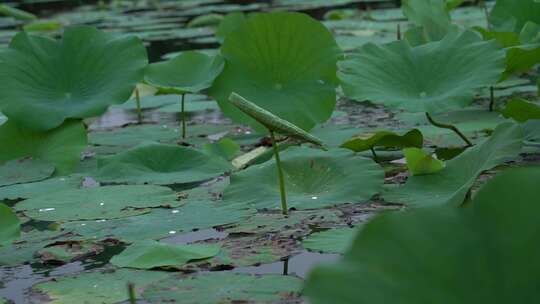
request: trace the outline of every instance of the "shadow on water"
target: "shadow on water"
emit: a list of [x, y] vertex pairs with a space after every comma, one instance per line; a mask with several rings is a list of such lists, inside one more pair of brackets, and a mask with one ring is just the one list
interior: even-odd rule
[[255, 274], [273, 274], [294, 275], [303, 278], [305, 278], [314, 267], [326, 263], [331, 263], [335, 262], [340, 258], [340, 254], [327, 254], [304, 251], [303, 252], [287, 259], [286, 260], [268, 264], [264, 264], [257, 266], [241, 267], [233, 269], [232, 272]]

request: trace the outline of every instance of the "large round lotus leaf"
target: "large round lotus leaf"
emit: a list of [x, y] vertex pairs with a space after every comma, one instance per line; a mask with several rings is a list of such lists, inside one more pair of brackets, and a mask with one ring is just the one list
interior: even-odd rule
[[196, 276], [186, 279], [180, 279], [173, 277], [162, 280], [145, 289], [142, 295], [144, 299], [152, 303], [170, 303], [175, 302], [188, 304], [243, 303], [276, 303], [284, 301], [298, 295], [302, 287], [302, 280], [293, 276], [271, 275], [254, 275], [226, 272], [215, 272]]
[[7, 200], [26, 199], [49, 193], [57, 192], [65, 190], [78, 188], [82, 185], [83, 179], [81, 176], [69, 176], [65, 177], [55, 177], [40, 181], [31, 183], [17, 184], [8, 186], [0, 187], [0, 200], [9, 199]]
[[499, 31], [519, 32], [528, 21], [540, 24], [540, 2], [533, 0], [497, 0], [489, 16], [489, 20], [494, 30]]
[[146, 239], [158, 239], [184, 232], [188, 232], [197, 229], [205, 229], [218, 226], [235, 223], [243, 220], [254, 213], [254, 210], [241, 210], [235, 206], [224, 206], [211, 202], [204, 202], [198, 201], [194, 203], [188, 203], [176, 209], [153, 209], [150, 213], [141, 215], [105, 221], [82, 221], [67, 223], [63, 224], [64, 229], [75, 233], [86, 239], [103, 239], [112, 238], [130, 242]]
[[70, 172], [80, 161], [81, 154], [86, 147], [87, 142], [86, 131], [83, 123], [76, 121], [70, 121], [55, 129], [44, 132], [37, 132], [22, 128], [10, 120], [0, 126], [0, 143], [2, 143], [2, 149], [0, 149], [0, 164], [5, 163], [7, 161], [27, 157], [31, 157], [42, 160], [56, 166], [56, 174], [65, 174]]
[[505, 53], [497, 45], [495, 41], [484, 42], [477, 34], [467, 31], [460, 34], [449, 34], [443, 40], [414, 47], [409, 46], [404, 40], [382, 45], [366, 44], [356, 53], [344, 61], [340, 62], [340, 71], [339, 76], [342, 82], [342, 86], [347, 96], [359, 101], [369, 100], [369, 101], [414, 112], [444, 112], [448, 110], [467, 106], [471, 102], [474, 89], [493, 84], [498, 80], [504, 68]]
[[273, 131], [304, 141], [313, 143], [319, 145], [323, 145], [322, 141], [293, 124], [285, 120], [258, 106], [252, 102], [233, 92], [229, 98], [229, 101], [240, 110], [251, 117], [271, 131]]
[[101, 158], [98, 161], [98, 171], [96, 178], [98, 181], [108, 183], [118, 183], [153, 184], [164, 185], [197, 182], [206, 180], [220, 175], [233, 168], [231, 164], [222, 158], [205, 153], [189, 147], [178, 146], [152, 143], [145, 143], [126, 151], [112, 156]]
[[39, 250], [50, 244], [55, 242], [61, 236], [62, 232], [47, 230], [38, 230], [34, 229], [29, 232], [23, 232], [14, 240], [10, 243], [4, 243], [0, 248], [0, 266], [15, 266], [30, 262], [35, 258], [35, 253]]
[[[333, 149], [325, 151], [303, 147], [292, 147], [282, 153], [282, 164], [289, 207], [299, 209], [311, 209], [347, 203], [366, 201], [378, 192], [383, 182], [383, 171], [377, 164], [370, 159], [356, 156], [350, 151], [343, 149]], [[223, 196], [223, 204], [238, 204], [242, 206], [260, 209], [280, 209], [280, 194], [276, 166], [273, 160], [231, 175], [230, 185], [225, 189]]]
[[322, 303], [400, 303], [404, 304], [435, 303], [453, 304], [494, 303], [536, 303], [540, 295], [538, 288], [540, 280], [540, 261], [530, 258], [540, 255], [540, 240], [538, 214], [540, 210], [538, 181], [540, 177], [540, 168], [510, 170], [495, 177], [482, 188], [467, 208], [458, 208], [443, 206], [399, 213], [388, 213], [372, 220], [363, 227], [344, 259], [335, 265], [316, 268], [308, 279], [306, 291], [311, 303], [317, 304]]
[[0, 106], [4, 114], [23, 126], [36, 130], [47, 130], [59, 126], [66, 118], [84, 118], [99, 115], [105, 111], [109, 105], [125, 102], [130, 97], [135, 86], [143, 77], [143, 69], [147, 63], [146, 51], [140, 40], [134, 37], [117, 37], [100, 31], [92, 27], [81, 26], [66, 29], [62, 40], [57, 41], [44, 37], [30, 35], [24, 32], [19, 33], [13, 39], [8, 50], [0, 54], [0, 61], [3, 61], [0, 73]]
[[468, 149], [456, 157], [448, 161], [445, 168], [435, 174], [410, 176], [404, 186], [394, 188], [384, 195], [384, 199], [389, 202], [402, 203], [414, 207], [423, 207], [448, 204], [456, 206], [463, 203], [468, 192], [475, 182], [477, 178], [483, 171], [488, 170], [507, 161], [518, 157], [522, 147], [523, 135], [521, 126], [510, 123], [505, 123], [496, 128], [492, 136], [478, 145]]
[[127, 290], [128, 283], [132, 283], [137, 290], [156, 281], [166, 278], [169, 274], [165, 272], [132, 270], [126, 269], [120, 269], [115, 271], [91, 272], [86, 272], [79, 274], [70, 276], [66, 276], [42, 283], [33, 286], [33, 290], [38, 291], [48, 296], [52, 301], [47, 303], [56, 304], [63, 304], [114, 303], [120, 303], [129, 299], [129, 294]]
[[0, 245], [15, 238], [17, 238], [20, 234], [20, 221], [10, 207], [0, 203], [0, 223], [2, 223], [0, 226]]
[[256, 14], [249, 18], [236, 29], [227, 35], [221, 50], [226, 62], [224, 70], [216, 80], [210, 90], [210, 94], [217, 100], [224, 113], [239, 122], [249, 124], [261, 130], [260, 124], [237, 109], [227, 100], [233, 91], [253, 102], [277, 116], [290, 122], [305, 130], [309, 130], [317, 124], [329, 119], [335, 106], [336, 98], [335, 92], [336, 82], [336, 62], [341, 53], [332, 35], [322, 24], [306, 15], [298, 13], [282, 12]]
[[39, 181], [47, 178], [53, 174], [55, 167], [46, 162], [30, 158], [24, 158], [6, 162], [6, 163], [0, 166], [0, 187], [9, 185]]
[[145, 141], [168, 142], [172, 142], [179, 139], [179, 130], [177, 126], [159, 125], [135, 125], [108, 131], [100, 131], [90, 132], [88, 135], [88, 139], [89, 143], [94, 145], [115, 146], [134, 146]]
[[205, 259], [212, 257], [219, 253], [221, 247], [214, 245], [202, 245], [198, 244], [180, 245], [174, 245], [158, 242], [151, 240], [143, 240], [132, 244], [121, 253], [113, 257], [110, 262], [117, 267], [125, 267], [143, 269], [149, 269], [159, 267], [178, 267], [191, 261]]
[[26, 200], [16, 204], [16, 210], [23, 211], [28, 217], [39, 220], [50, 221], [63, 221], [99, 219], [108, 219], [119, 218], [149, 212], [141, 208], [177, 205], [175, 192], [168, 188], [164, 187], [147, 185], [133, 186], [122, 186], [112, 186], [76, 189], [47, 194], [34, 198]]
[[331, 229], [321, 232], [316, 233], [309, 236], [303, 240], [302, 245], [306, 248], [312, 251], [316, 251], [328, 253], [343, 253], [348, 250], [351, 245], [354, 238], [358, 230], [354, 228], [344, 227], [346, 228], [339, 228]]
[[163, 92], [176, 94], [191, 93], [199, 92], [211, 86], [213, 81], [221, 72], [224, 66], [224, 62], [222, 56], [209, 56], [203, 53], [195, 51], [187, 51], [168, 61], [155, 63], [148, 65], [145, 70], [145, 82], [160, 89]]

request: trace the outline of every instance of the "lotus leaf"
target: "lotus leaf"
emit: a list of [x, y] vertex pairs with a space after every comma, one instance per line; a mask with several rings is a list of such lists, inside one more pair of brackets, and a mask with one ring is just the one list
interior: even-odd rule
[[494, 30], [505, 32], [519, 32], [527, 22], [533, 22], [540, 25], [540, 2], [533, 0], [497, 0], [489, 16], [489, 20]]
[[138, 241], [146, 239], [158, 239], [184, 232], [189, 232], [195, 229], [205, 229], [217, 226], [236, 223], [243, 220], [254, 213], [254, 210], [241, 210], [236, 206], [224, 206], [211, 202], [205, 202], [197, 201], [193, 203], [189, 202], [179, 208], [173, 209], [154, 209], [149, 213], [136, 216], [105, 221], [81, 221], [63, 224], [65, 231], [72, 231], [85, 239], [103, 239], [112, 238], [129, 242]]
[[218, 26], [216, 30], [215, 35], [219, 42], [222, 43], [225, 39], [225, 37], [231, 33], [239, 28], [246, 20], [246, 16], [241, 12], [233, 12], [226, 15], [221, 21]]
[[5, 115], [22, 126], [35, 130], [43, 131], [59, 127], [67, 118], [84, 118], [103, 114], [109, 105], [123, 103], [129, 98], [137, 82], [143, 79], [143, 67], [147, 64], [146, 51], [140, 40], [134, 37], [119, 38], [100, 31], [92, 27], [80, 26], [66, 29], [62, 40], [58, 41], [39, 36], [32, 36], [22, 31], [14, 37], [7, 51], [0, 53], [0, 59], [3, 63], [0, 73], [0, 89], [3, 93], [0, 97], [0, 106]]
[[468, 208], [455, 208], [448, 206], [441, 206], [409, 211], [404, 213], [386, 213], [372, 220], [365, 225], [355, 239], [352, 247], [341, 261], [334, 265], [316, 268], [309, 277], [305, 291], [312, 303], [405, 303], [466, 303], [535, 303], [539, 295], [537, 286], [540, 279], [540, 262], [529, 257], [540, 255], [540, 236], [537, 232], [540, 227], [537, 217], [540, 207], [538, 203], [540, 171], [538, 167], [505, 171], [488, 182], [477, 194]]
[[351, 245], [354, 238], [358, 230], [354, 228], [347, 227], [345, 228], [337, 228], [331, 229], [313, 234], [304, 239], [302, 243], [304, 247], [312, 251], [316, 251], [328, 253], [339, 253], [343, 254], [348, 250]]
[[497, 127], [492, 136], [481, 143], [467, 150], [446, 163], [446, 167], [442, 170], [435, 174], [424, 176], [410, 176], [404, 186], [395, 188], [383, 196], [387, 201], [403, 203], [413, 207], [424, 207], [436, 205], [461, 205], [470, 189], [476, 180], [480, 173], [517, 157], [521, 150], [523, 134], [520, 126], [512, 123], [505, 123]]
[[[361, 202], [368, 200], [379, 191], [383, 181], [383, 171], [377, 164], [370, 159], [354, 156], [354, 154], [344, 149], [333, 149], [325, 151], [303, 147], [291, 147], [282, 154], [282, 165], [285, 177], [285, 187], [287, 191], [290, 208], [303, 209], [313, 209], [346, 203]], [[252, 207], [259, 209], [278, 209], [280, 197], [275, 161], [273, 160], [260, 165], [254, 166], [232, 175], [230, 184], [223, 193], [223, 204], [239, 205], [245, 208]]]
[[528, 120], [535, 119], [540, 119], [540, 106], [534, 103], [529, 102], [523, 99], [513, 99], [508, 102], [506, 106], [501, 112], [505, 117], [513, 119], [518, 122], [524, 122]]
[[50, 304], [76, 304], [99, 303], [119, 303], [128, 300], [127, 284], [132, 283], [138, 289], [165, 278], [170, 275], [165, 272], [147, 271], [123, 269], [102, 272], [96, 271], [61, 277], [51, 281], [37, 284], [33, 288], [34, 290], [46, 294], [51, 300]]
[[149, 212], [143, 208], [149, 207], [170, 206], [178, 205], [176, 194], [168, 188], [164, 187], [149, 185], [128, 186], [122, 185], [67, 190], [59, 192], [42, 195], [35, 198], [28, 199], [17, 204], [15, 208], [19, 211], [23, 211], [27, 216], [38, 220], [51, 221], [99, 220], [119, 218]]
[[227, 138], [223, 138], [216, 142], [211, 144], [207, 144], [203, 145], [203, 150], [207, 152], [208, 154], [213, 155], [219, 156], [227, 160], [231, 160], [235, 157], [241, 152], [240, 147], [236, 142], [231, 139]]
[[261, 275], [263, 276], [225, 272], [213, 272], [196, 276], [183, 280], [173, 277], [166, 279], [160, 281], [148, 288], [143, 292], [143, 298], [152, 303], [177, 302], [181, 302], [187, 304], [209, 304], [220, 303], [227, 304], [247, 302], [264, 303], [274, 303], [286, 300], [294, 295], [299, 293], [302, 287], [302, 281], [298, 278], [292, 276], [272, 275]]
[[60, 175], [71, 172], [80, 160], [81, 154], [86, 147], [87, 140], [85, 127], [81, 122], [75, 121], [70, 121], [55, 129], [45, 132], [37, 132], [25, 129], [10, 120], [0, 126], [0, 141], [3, 146], [0, 155], [0, 164], [13, 160], [28, 157], [39, 159], [55, 166], [56, 170], [56, 174]]
[[110, 183], [119, 183], [150, 184], [165, 185], [198, 182], [210, 179], [220, 175], [232, 169], [232, 165], [222, 158], [205, 153], [189, 147], [169, 145], [147, 142], [128, 150], [115, 155], [101, 158], [98, 161], [98, 172], [96, 175], [96, 179], [101, 182]]
[[353, 137], [342, 144], [341, 147], [349, 149], [356, 152], [361, 152], [377, 147], [392, 147], [399, 148], [412, 147], [421, 148], [423, 144], [423, 136], [420, 130], [414, 129], [402, 135], [400, 135], [390, 131], [381, 131], [374, 133], [365, 133], [353, 136]]
[[89, 133], [89, 143], [96, 145], [115, 146], [134, 146], [145, 141], [168, 142], [172, 142], [178, 139], [179, 129], [166, 125], [138, 125], [136, 126], [131, 126], [110, 131], [98, 131]]
[[174, 94], [197, 93], [211, 86], [213, 81], [222, 72], [224, 65], [223, 59], [220, 55], [214, 56], [209, 56], [203, 53], [195, 51], [187, 51], [168, 61], [155, 63], [148, 65], [145, 71], [145, 81], [149, 84], [158, 88], [165, 93]]
[[49, 193], [57, 192], [69, 189], [75, 189], [81, 186], [83, 178], [79, 176], [68, 176], [66, 177], [55, 177], [40, 181], [31, 183], [17, 184], [8, 186], [0, 187], [0, 200], [9, 199], [7, 200], [26, 199]]
[[6, 162], [4, 165], [0, 165], [0, 187], [9, 185], [33, 182], [43, 180], [51, 176], [54, 171], [54, 167], [48, 163], [30, 158], [26, 158], [22, 159], [19, 159]]
[[113, 257], [110, 262], [117, 267], [125, 267], [143, 269], [149, 269], [159, 267], [178, 267], [191, 261], [205, 259], [212, 257], [219, 253], [221, 247], [212, 245], [171, 245], [150, 240], [136, 242], [129, 246], [121, 253]]
[[233, 92], [229, 98], [229, 101], [235, 106], [247, 115], [248, 115], [264, 126], [270, 131], [274, 131], [284, 135], [290, 136], [298, 139], [318, 145], [323, 145], [322, 141], [293, 124], [285, 120], [258, 106], [254, 103]]
[[55, 242], [57, 238], [61, 237], [62, 233], [57, 231], [45, 230], [32, 230], [29, 232], [22, 232], [18, 238], [12, 242], [4, 244], [4, 246], [0, 246], [0, 266], [14, 266], [33, 261], [35, 257], [35, 253], [39, 250], [50, 244]]
[[335, 88], [337, 84], [336, 75], [336, 62], [340, 55], [339, 49], [331, 33], [319, 22], [304, 14], [288, 12], [258, 13], [250, 17], [235, 30], [228, 34], [221, 48], [221, 52], [226, 61], [225, 68], [210, 89], [210, 95], [216, 99], [224, 114], [241, 123], [247, 123], [262, 131], [261, 125], [229, 103], [229, 96], [233, 91], [273, 114], [307, 131], [330, 118], [336, 102]]
[[448, 32], [451, 25], [450, 15], [447, 10], [445, 0], [406, 0], [402, 2], [402, 9], [405, 16], [417, 26], [422, 27], [420, 30], [427, 39], [429, 41], [438, 41], [444, 38]]
[[484, 42], [478, 35], [469, 30], [459, 34], [455, 33], [450, 34], [440, 41], [428, 43], [417, 47], [412, 47], [404, 40], [382, 45], [366, 44], [357, 52], [344, 61], [340, 62], [340, 70], [339, 74], [345, 94], [351, 98], [360, 101], [368, 100], [375, 103], [381, 103], [387, 106], [399, 108], [414, 112], [427, 112], [438, 113], [466, 106], [471, 103], [473, 90], [480, 87], [494, 84], [499, 78], [504, 68], [504, 53], [497, 45], [495, 41]]
[[20, 221], [10, 207], [0, 203], [0, 223], [2, 223], [0, 226], [0, 246], [5, 243], [20, 236]]
[[444, 162], [435, 158], [430, 154], [418, 148], [407, 148], [403, 150], [406, 160], [407, 167], [409, 171], [413, 176], [420, 175], [426, 175], [435, 173], [443, 169], [445, 165]]
[[37, 16], [28, 12], [24, 11], [8, 5], [4, 4], [0, 4], [0, 14], [3, 15], [13, 17], [13, 18], [28, 21], [37, 19]]

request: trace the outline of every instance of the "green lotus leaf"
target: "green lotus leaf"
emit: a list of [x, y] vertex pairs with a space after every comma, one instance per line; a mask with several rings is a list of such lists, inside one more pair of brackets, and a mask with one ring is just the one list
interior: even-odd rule
[[0, 203], [0, 222], [2, 223], [0, 226], [0, 247], [4, 243], [19, 237], [20, 233], [20, 222], [18, 218], [15, 214], [10, 207]]
[[8, 5], [2, 4], [0, 4], [0, 15], [3, 15], [15, 18], [16, 19], [22, 20], [29, 21], [37, 19], [37, 16], [31, 13], [16, 8]]
[[530, 21], [540, 25], [540, 2], [533, 0], [497, 0], [489, 16], [489, 21], [493, 29], [497, 31], [508, 32], [519, 32], [527, 22]]
[[228, 304], [245, 302], [262, 303], [276, 303], [284, 301], [291, 298], [295, 295], [299, 295], [302, 285], [302, 280], [293, 276], [271, 275], [255, 275], [225, 272], [210, 272], [212, 273], [203, 274], [180, 280], [175, 277], [162, 280], [150, 287], [145, 289], [143, 293], [143, 298], [152, 303], [181, 302], [187, 304], [210, 304], [219, 303]]
[[312, 304], [327, 303], [400, 303], [405, 304], [436, 303], [535, 303], [539, 293], [537, 289], [540, 270], [540, 262], [529, 257], [540, 255], [540, 236], [537, 232], [540, 227], [537, 217], [540, 207], [538, 203], [540, 171], [538, 167], [509, 170], [496, 176], [481, 188], [468, 208], [457, 208], [442, 206], [409, 211], [404, 213], [386, 213], [368, 222], [357, 236], [351, 248], [339, 263], [329, 266], [318, 267], [309, 275], [305, 292]]
[[6, 243], [0, 246], [0, 266], [15, 266], [31, 262], [36, 258], [35, 253], [39, 250], [59, 239], [63, 233], [57, 231], [45, 230], [35, 230], [35, 229], [28, 232], [21, 231], [21, 235], [11, 242]]
[[0, 164], [13, 160], [28, 157], [42, 160], [55, 166], [56, 170], [56, 174], [61, 175], [71, 172], [80, 161], [81, 154], [86, 147], [87, 141], [86, 130], [82, 122], [76, 121], [69, 121], [58, 127], [52, 130], [44, 132], [37, 132], [26, 129], [16, 124], [10, 120], [0, 126], [0, 141], [3, 146], [0, 152]]
[[444, 38], [452, 25], [451, 24], [450, 16], [447, 10], [446, 4], [444, 0], [404, 0], [402, 3], [402, 10], [404, 14], [412, 23], [421, 28], [420, 30], [428, 41], [438, 41]]
[[0, 166], [0, 187], [9, 185], [33, 182], [43, 180], [51, 176], [55, 170], [54, 166], [40, 160], [36, 160], [31, 158], [24, 158], [6, 162], [6, 163]]
[[216, 80], [209, 92], [218, 103], [224, 114], [241, 123], [246, 123], [262, 131], [261, 125], [252, 118], [244, 114], [229, 102], [229, 97], [233, 91], [253, 102], [258, 106], [291, 123], [305, 130], [313, 128], [317, 123], [321, 123], [329, 119], [335, 106], [336, 100], [335, 89], [337, 84], [336, 73], [336, 62], [340, 55], [339, 49], [331, 33], [319, 22], [304, 14], [288, 12], [258, 13], [250, 17], [235, 30], [228, 34], [221, 48], [221, 52], [226, 62], [224, 70]]
[[343, 254], [349, 249], [358, 230], [358, 229], [347, 227], [343, 228], [337, 228], [331, 229], [313, 234], [309, 236], [303, 240], [302, 245], [307, 249], [314, 251], [329, 253], [338, 253]]
[[61, 241], [55, 242], [35, 252], [35, 256], [43, 263], [50, 264], [65, 264], [86, 258], [92, 256], [96, 256], [104, 251], [104, 246], [94, 242], [83, 242], [73, 241]]
[[118, 267], [125, 267], [143, 269], [149, 269], [159, 267], [170, 267], [181, 266], [193, 260], [197, 260], [206, 259], [214, 256], [219, 253], [221, 247], [213, 245], [200, 245], [196, 244], [190, 245], [172, 245], [164, 243], [160, 243], [152, 240], [146, 240], [133, 243], [121, 253], [113, 257], [109, 262]]
[[122, 103], [129, 99], [135, 86], [143, 77], [143, 69], [147, 64], [146, 50], [140, 40], [134, 37], [119, 38], [90, 27], [82, 26], [67, 28], [64, 32], [63, 38], [59, 41], [40, 36], [32, 36], [22, 31], [14, 37], [8, 49], [0, 54], [0, 59], [3, 63], [0, 72], [0, 106], [3, 112], [8, 118], [29, 129], [44, 131], [57, 127], [69, 118], [85, 118], [99, 115], [106, 111], [109, 105]]
[[179, 138], [179, 130], [177, 126], [161, 125], [136, 125], [115, 129], [111, 131], [100, 131], [90, 132], [88, 135], [88, 139], [89, 143], [94, 145], [115, 146], [135, 146], [145, 141], [168, 142], [173, 142]]
[[203, 145], [202, 149], [207, 153], [211, 155], [215, 155], [223, 158], [230, 161], [241, 153], [241, 146], [231, 139], [227, 138], [223, 138], [218, 141], [214, 143], [208, 144]]
[[59, 21], [55, 20], [38, 20], [33, 22], [26, 24], [23, 26], [23, 30], [27, 32], [50, 32], [59, 30], [63, 27], [63, 23]]
[[248, 115], [267, 128], [268, 130], [277, 132], [281, 134], [318, 145], [323, 145], [322, 141], [295, 125], [258, 106], [254, 103], [233, 92], [229, 98], [230, 103], [231, 103], [247, 115]]
[[[189, 112], [208, 111], [215, 110], [219, 110], [219, 108], [215, 101], [195, 101], [189, 102], [185, 101], [184, 109], [184, 113]], [[158, 109], [158, 112], [167, 113], [178, 113], [182, 111], [180, 106], [177, 104], [171, 104]]]
[[224, 62], [222, 56], [210, 56], [200, 52], [194, 51], [187, 51], [168, 61], [155, 63], [148, 65], [145, 71], [145, 82], [160, 89], [161, 92], [172, 94], [197, 93], [211, 86], [214, 80], [222, 71], [224, 66]]
[[353, 136], [352, 138], [343, 143], [340, 147], [349, 149], [356, 152], [360, 152], [369, 150], [375, 147], [384, 147], [388, 148], [392, 147], [397, 148], [414, 147], [421, 148], [423, 145], [423, 135], [419, 130], [415, 129], [409, 131], [402, 135], [400, 135], [390, 131], [381, 131], [374, 133], [365, 133]]
[[207, 229], [217, 226], [238, 223], [254, 213], [254, 210], [241, 209], [236, 206], [222, 206], [213, 202], [205, 202], [197, 201], [193, 203], [189, 202], [179, 208], [173, 209], [154, 209], [149, 213], [136, 216], [122, 218], [105, 221], [79, 221], [62, 224], [65, 231], [70, 231], [80, 235], [82, 239], [86, 239], [101, 240], [111, 238], [129, 242], [139, 241], [145, 239], [159, 239], [175, 235], [182, 232], [189, 232], [195, 229]]
[[[141, 109], [150, 109], [159, 108], [175, 104], [173, 105], [180, 110], [178, 104], [181, 100], [179, 96], [168, 94], [163, 95], [156, 95], [140, 96], [140, 105]], [[127, 110], [137, 110], [137, 105], [135, 99], [132, 98], [123, 104], [119, 105], [114, 105], [113, 108], [119, 108]], [[205, 96], [198, 94], [190, 94], [184, 97], [187, 104], [188, 103], [197, 100], [197, 101], [205, 98]]]
[[26, 199], [31, 198], [45, 194], [71, 189], [76, 189], [81, 186], [83, 179], [81, 176], [73, 176], [54, 177], [41, 181], [0, 187], [0, 200], [8, 199], [9, 200]]
[[217, 28], [215, 32], [215, 35], [218, 41], [222, 44], [225, 39], [225, 37], [239, 28], [243, 25], [246, 20], [245, 14], [241, 12], [233, 12], [228, 14], [222, 19]]
[[[383, 182], [383, 171], [377, 164], [370, 159], [356, 156], [351, 152], [344, 149], [333, 149], [325, 151], [303, 147], [291, 147], [282, 153], [282, 164], [285, 180], [285, 188], [287, 192], [289, 208], [302, 209], [313, 209], [353, 202], [365, 202], [378, 192]], [[223, 204], [229, 204], [260, 209], [280, 209], [280, 195], [275, 161], [271, 160], [232, 175], [230, 184], [223, 193]]]
[[483, 171], [488, 170], [509, 160], [515, 159], [521, 151], [523, 136], [521, 126], [510, 123], [504, 123], [497, 127], [492, 135], [482, 143], [470, 148], [447, 162], [444, 169], [435, 174], [409, 177], [405, 185], [394, 189], [383, 195], [386, 201], [406, 204], [412, 207], [424, 207], [438, 205], [461, 205], [477, 178]]
[[151, 283], [165, 278], [170, 275], [165, 272], [122, 269], [111, 271], [102, 271], [85, 272], [75, 275], [65, 276], [46, 282], [36, 284], [31, 288], [35, 291], [38, 291], [48, 296], [52, 300], [48, 303], [55, 304], [76, 304], [99, 303], [118, 303], [130, 300], [127, 288], [128, 283], [133, 284], [138, 290]]
[[233, 169], [232, 165], [224, 159], [187, 147], [161, 144], [151, 143], [145, 143], [115, 155], [104, 157], [98, 159], [98, 171], [95, 177], [98, 181], [106, 183], [121, 183], [166, 185], [199, 182], [213, 178]]
[[25, 215], [36, 220], [51, 221], [70, 221], [87, 219], [88, 220], [102, 220], [118, 218], [149, 212], [143, 208], [149, 207], [170, 206], [179, 205], [175, 192], [168, 188], [164, 187], [149, 185], [135, 185], [129, 186], [121, 185], [119, 186], [111, 186], [77, 189], [67, 190], [59, 192], [42, 195], [34, 198], [28, 199], [16, 204], [15, 209], [19, 211], [23, 211]]
[[406, 164], [409, 171], [413, 176], [422, 175], [427, 175], [435, 173], [440, 171], [445, 167], [445, 163], [442, 161], [433, 157], [431, 154], [427, 153], [421, 149], [417, 148], [407, 148], [403, 150], [406, 160]]
[[467, 31], [459, 34], [453, 32], [440, 41], [412, 47], [404, 40], [394, 42], [380, 46], [372, 44], [366, 44], [356, 53], [344, 61], [340, 62], [340, 70], [339, 74], [345, 94], [351, 98], [360, 101], [368, 100], [375, 103], [380, 103], [390, 107], [405, 109], [414, 112], [425, 112], [438, 113], [466, 106], [472, 102], [473, 89], [494, 84], [499, 78], [504, 68], [504, 53], [497, 45], [495, 41], [484, 42], [478, 35], [471, 31]]
[[508, 102], [505, 107], [501, 112], [506, 118], [511, 118], [518, 122], [524, 122], [529, 120], [540, 119], [540, 107], [536, 104], [523, 99], [517, 98], [518, 99], [513, 99]]
[[201, 15], [194, 18], [189, 21], [187, 25], [189, 27], [197, 27], [214, 26], [218, 26], [224, 18], [224, 16], [219, 14], [211, 13], [212, 14]]

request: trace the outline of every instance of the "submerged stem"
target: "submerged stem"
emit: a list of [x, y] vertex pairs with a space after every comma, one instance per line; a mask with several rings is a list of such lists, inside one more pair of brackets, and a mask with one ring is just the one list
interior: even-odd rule
[[281, 203], [282, 212], [283, 216], [288, 214], [288, 210], [286, 198], [284, 179], [283, 171], [281, 166], [281, 162], [279, 154], [279, 148], [276, 141], [275, 137], [274, 132], [270, 130], [271, 143], [272, 143], [276, 165], [278, 173], [278, 178], [280, 191]]
[[445, 124], [434, 121], [430, 114], [427, 112], [425, 112], [427, 118], [430, 123], [435, 126], [441, 128], [449, 129], [456, 133], [462, 140], [466, 142], [467, 146], [469, 147], [473, 146], [472, 142], [456, 127], [453, 125], [449, 124]]
[[135, 88], [135, 98], [137, 110], [137, 113], [138, 123], [141, 124], [143, 119], [142, 114], [140, 98], [139, 88]]
[[490, 98], [489, 111], [492, 112], [493, 110], [495, 101], [494, 96], [494, 87], [492, 86], [490, 86]]
[[185, 108], [185, 94], [182, 94], [181, 97], [181, 114], [182, 132], [182, 138], [185, 139], [186, 135], [186, 127]]

